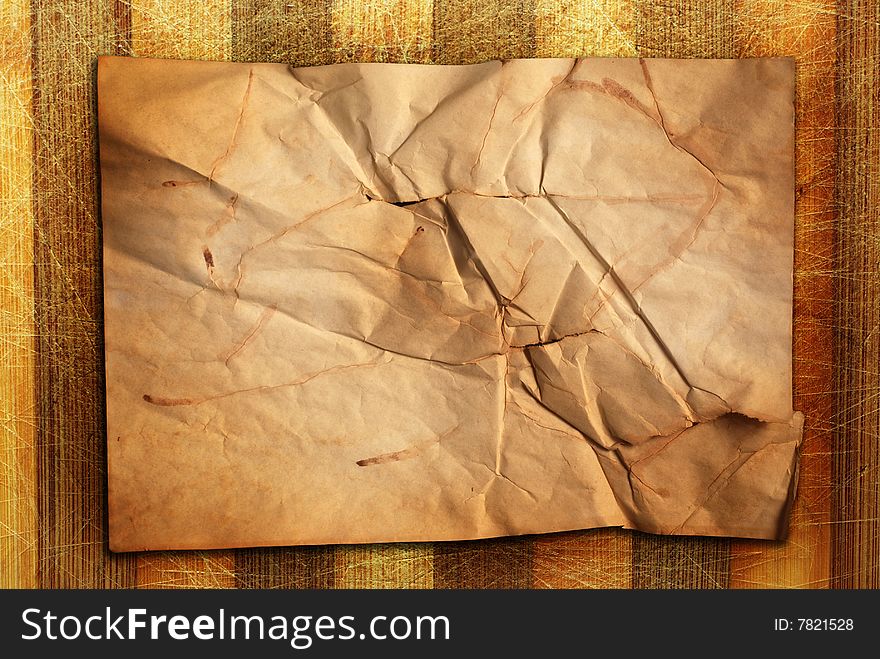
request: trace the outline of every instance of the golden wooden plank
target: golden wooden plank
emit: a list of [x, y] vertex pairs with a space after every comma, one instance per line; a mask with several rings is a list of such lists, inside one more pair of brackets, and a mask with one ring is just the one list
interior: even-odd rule
[[403, 62], [422, 63], [429, 61], [432, 55], [433, 3], [429, 0], [374, 0], [366, 4], [360, 0], [334, 0], [331, 11], [333, 41], [337, 61]]
[[587, 589], [606, 588], [625, 589], [631, 587], [633, 571], [632, 533], [621, 529], [597, 529], [588, 531], [539, 536], [534, 540], [532, 562], [532, 586], [536, 588], [583, 588]]
[[93, 155], [96, 135], [94, 117], [94, 63], [99, 54], [117, 52], [124, 40], [114, 13], [103, 4], [60, 0], [45, 0], [32, 4], [34, 165], [34, 288], [38, 343], [37, 412], [37, 497], [40, 533], [38, 537], [40, 586], [48, 587], [127, 587], [133, 584], [132, 558], [108, 553], [104, 533], [105, 473], [101, 363], [100, 240], [96, 167]]
[[30, 3], [25, 0], [13, 0], [0, 6], [0, 28], [4, 35], [0, 57], [0, 196], [0, 328], [0, 501], [0, 588], [32, 588], [38, 586], [37, 522], [35, 493], [36, 481], [36, 425], [34, 401], [36, 359], [33, 282], [32, 156], [33, 138], [31, 119]]
[[536, 41], [535, 57], [629, 57], [638, 55], [639, 47], [636, 40], [635, 23], [637, 4], [632, 0], [594, 0], [587, 2], [575, 0], [538, 0], [535, 7], [536, 19], [535, 37]]
[[639, 56], [650, 57], [712, 58], [732, 57], [734, 49], [733, 37], [738, 7], [732, 0], [694, 0], [671, 2], [667, 0], [648, 0], [637, 3], [638, 9], [635, 31], [635, 38]]
[[424, 589], [434, 587], [433, 572], [433, 545], [428, 543], [416, 544], [389, 544], [352, 546], [339, 548], [336, 553], [335, 588], [413, 588]]
[[532, 586], [533, 578], [533, 537], [516, 537], [462, 542], [434, 543], [433, 587], [444, 589], [503, 589], [528, 588]]
[[237, 0], [233, 5], [232, 13], [233, 59], [237, 61], [268, 62], [282, 62], [297, 66], [306, 66], [332, 63], [336, 60], [331, 37], [331, 19], [328, 0]]
[[231, 57], [232, 39], [230, 3], [226, 0], [130, 0], [131, 46], [133, 54], [143, 57], [158, 57], [184, 59], [226, 60]]
[[534, 0], [507, 1], [503, 0], [447, 0], [434, 2], [434, 62], [442, 64], [464, 64], [496, 59], [508, 59], [534, 56], [535, 42], [536, 9]]
[[834, 435], [835, 458], [833, 472], [835, 515], [832, 521], [834, 556], [834, 587], [855, 588], [880, 588], [880, 120], [880, 4], [873, 0], [859, 0], [843, 4], [838, 24], [837, 108], [838, 138], [836, 183], [839, 213], [837, 256], [838, 293], [835, 317], [840, 324], [836, 338], [835, 418]]
[[185, 552], [150, 552], [137, 555], [137, 587], [143, 589], [169, 589], [232, 588], [236, 585], [233, 555], [230, 551], [189, 551]]
[[246, 549], [238, 550], [235, 555], [235, 584], [237, 588], [320, 589], [334, 588], [336, 581], [335, 548], [331, 546], [310, 546]]

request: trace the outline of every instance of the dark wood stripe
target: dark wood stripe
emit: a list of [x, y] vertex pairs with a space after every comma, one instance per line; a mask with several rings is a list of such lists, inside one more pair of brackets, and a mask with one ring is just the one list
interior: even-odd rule
[[331, 33], [331, 0], [306, 0], [294, 2], [287, 0], [234, 0], [232, 10], [232, 60], [237, 61], [268, 62], [282, 62], [300, 66], [307, 66], [334, 63], [334, 57]]
[[664, 0], [648, 0], [638, 3], [635, 37], [640, 56], [648, 57], [711, 58], [735, 57], [736, 4], [734, 0], [695, 0], [691, 2], [670, 3]]
[[295, 547], [237, 550], [235, 558], [235, 588], [333, 588], [335, 584], [335, 547], [331, 546], [322, 547]]
[[727, 588], [729, 580], [730, 543], [729, 539], [684, 537], [662, 537], [636, 533], [633, 543], [633, 558], [632, 589], [708, 589]]
[[[636, 43], [641, 57], [734, 57], [735, 4], [730, 0], [701, 0], [690, 3], [671, 3], [653, 0], [639, 4], [635, 20]], [[633, 556], [632, 587], [637, 588], [722, 588], [727, 586], [729, 578], [730, 540], [714, 538], [675, 538], [636, 533], [633, 538]]]
[[834, 500], [832, 580], [836, 588], [880, 588], [880, 135], [877, 130], [880, 123], [880, 5], [874, 0], [838, 1], [837, 58], [837, 175], [838, 225], [836, 259], [836, 334], [835, 338], [836, 384], [833, 467], [834, 479]]
[[130, 556], [110, 554], [107, 549], [105, 515], [106, 466], [103, 392], [102, 319], [94, 89], [94, 58], [108, 45], [120, 40], [114, 15], [75, 1], [32, 1], [33, 20], [34, 140], [35, 285], [37, 337], [38, 474], [36, 483], [40, 531], [38, 541], [40, 584], [44, 587], [128, 587], [134, 583], [134, 563]]
[[433, 564], [434, 568], [433, 587], [438, 589], [529, 588], [532, 584], [533, 562], [532, 550], [533, 538], [521, 537], [461, 542], [435, 543]]

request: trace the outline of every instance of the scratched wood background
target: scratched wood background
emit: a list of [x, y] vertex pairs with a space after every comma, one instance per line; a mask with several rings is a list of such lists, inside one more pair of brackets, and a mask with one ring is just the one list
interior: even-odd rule
[[[880, 216], [880, 3], [875, 0], [363, 0], [1, 0], [0, 19], [3, 43], [0, 113], [0, 438], [0, 587], [606, 587], [635, 588], [880, 587]], [[798, 61], [795, 353], [796, 406], [808, 417], [802, 471], [790, 538], [783, 543], [655, 537], [612, 529], [469, 543], [321, 547], [112, 555], [106, 545], [102, 357], [100, 231], [95, 158], [94, 59], [100, 54], [319, 64], [354, 60], [463, 63], [495, 58], [598, 55], [704, 57], [794, 56]]]

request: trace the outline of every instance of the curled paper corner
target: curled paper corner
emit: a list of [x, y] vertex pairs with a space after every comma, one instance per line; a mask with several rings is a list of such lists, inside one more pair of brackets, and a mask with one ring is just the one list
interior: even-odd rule
[[98, 79], [103, 201], [109, 486], [111, 547], [117, 550], [467, 539], [614, 525], [656, 533], [777, 538], [783, 536], [794, 491], [803, 420], [791, 407], [791, 337], [793, 194], [793, 74], [789, 60], [514, 60], [463, 66], [352, 64], [317, 67], [100, 58]]

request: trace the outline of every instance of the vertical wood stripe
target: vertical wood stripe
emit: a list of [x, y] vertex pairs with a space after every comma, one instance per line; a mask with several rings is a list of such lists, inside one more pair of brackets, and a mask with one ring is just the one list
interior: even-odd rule
[[874, 0], [838, 2], [838, 39], [837, 116], [838, 126], [837, 175], [838, 207], [836, 316], [839, 320], [836, 339], [837, 376], [835, 380], [836, 404], [834, 447], [835, 516], [833, 526], [834, 586], [850, 588], [880, 588], [880, 133], [880, 5]]
[[433, 0], [374, 0], [367, 4], [359, 0], [334, 0], [331, 10], [332, 31], [336, 61], [357, 61], [427, 63], [432, 59]]
[[430, 543], [416, 543], [414, 544], [392, 544], [343, 546], [337, 547], [335, 570], [335, 586], [339, 588], [400, 588], [423, 589], [435, 587], [434, 574], [434, 545]]
[[158, 57], [179, 59], [228, 60], [231, 54], [232, 41], [231, 18], [229, 0], [132, 0], [125, 4], [130, 8], [131, 54], [142, 57]]
[[232, 0], [232, 59], [236, 61], [269, 62], [283, 62], [298, 66], [329, 64], [335, 62], [330, 25], [331, 0]]
[[616, 528], [610, 528], [537, 536], [533, 542], [532, 588], [605, 588], [626, 589], [631, 587], [633, 580], [633, 537], [631, 532]]
[[[872, 0], [588, 0], [304, 0], [7, 0], [0, 9], [4, 31], [0, 117], [0, 252], [4, 261], [0, 278], [0, 437], [0, 585], [82, 587], [630, 587], [877, 587], [880, 582], [880, 431], [880, 217], [880, 157], [877, 127], [880, 6]], [[163, 57], [285, 62], [310, 65], [352, 60], [463, 63], [495, 58], [590, 55], [710, 57], [791, 56], [797, 57], [797, 208], [794, 331], [796, 405], [807, 419], [799, 492], [788, 542], [772, 543], [695, 538], [659, 538], [612, 529], [463, 543], [287, 548], [112, 555], [106, 550], [100, 256], [94, 113], [94, 60], [107, 52]]]
[[795, 407], [805, 413], [805, 428], [797, 496], [787, 542], [775, 544], [745, 541], [732, 543], [730, 586], [741, 588], [791, 587], [828, 588], [830, 576], [831, 457], [832, 363], [833, 288], [831, 279], [834, 235], [834, 130], [835, 20], [833, 0], [809, 0], [785, 5], [768, 1], [751, 3], [739, 13], [736, 37], [738, 57], [785, 55], [797, 57], [796, 118], [796, 192], [794, 342], [794, 385]]
[[646, 57], [718, 58], [734, 57], [734, 42], [733, 38], [736, 15], [735, 0], [651, 0], [638, 3], [638, 14], [635, 24], [635, 39], [639, 55]]
[[142, 589], [232, 588], [236, 586], [236, 580], [234, 570], [234, 554], [230, 551], [181, 551], [179, 552], [144, 552], [136, 554], [136, 587]]
[[36, 557], [37, 525], [35, 498], [36, 464], [36, 422], [34, 406], [35, 372], [34, 368], [33, 267], [32, 163], [30, 25], [29, 1], [15, 0], [0, 6], [0, 25], [8, 37], [3, 41], [0, 64], [3, 83], [0, 89], [0, 206], [3, 210], [0, 214], [0, 588], [32, 588], [38, 586]]
[[638, 54], [636, 35], [637, 0], [594, 0], [586, 3], [573, 0], [539, 0], [536, 9], [536, 57], [632, 57]]
[[442, 543], [434, 543], [433, 582], [435, 588], [452, 589], [503, 589], [526, 588], [531, 587], [533, 570], [532, 549], [533, 541], [531, 537], [512, 538]]
[[94, 90], [94, 60], [99, 53], [113, 52], [120, 41], [114, 14], [101, 3], [57, 0], [33, 1], [30, 8], [33, 22], [32, 50], [34, 167], [33, 185], [35, 262], [34, 281], [38, 343], [37, 372], [38, 454], [36, 490], [39, 519], [38, 553], [40, 584], [45, 587], [126, 587], [134, 584], [133, 558], [109, 554], [106, 548], [105, 512], [105, 463], [101, 317], [100, 240], [95, 153]]
[[319, 588], [323, 589], [335, 587], [335, 549], [332, 545], [318, 547], [280, 547], [261, 549], [243, 549], [235, 552], [235, 588], [280, 588], [284, 589], [303, 588]]
[[444, 2], [435, 2], [433, 14], [433, 39], [434, 62], [440, 64], [462, 64], [488, 60], [533, 57], [535, 49], [536, 5], [533, 0], [448, 0]]
[[636, 533], [633, 540], [633, 568], [632, 587], [656, 589], [716, 589], [728, 587], [730, 553], [729, 549], [730, 541], [726, 539], [687, 537], [664, 538], [640, 533]]

